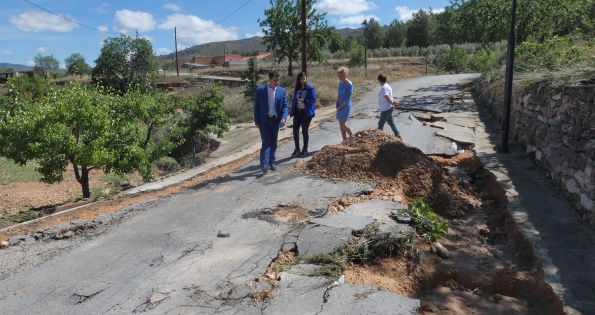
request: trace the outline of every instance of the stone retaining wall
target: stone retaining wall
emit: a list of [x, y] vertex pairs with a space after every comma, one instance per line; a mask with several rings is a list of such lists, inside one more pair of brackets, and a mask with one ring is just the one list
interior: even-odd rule
[[[595, 227], [595, 91], [595, 85], [581, 85], [561, 87], [555, 87], [545, 83], [539, 83], [519, 91], [521, 89], [514, 86], [510, 120], [510, 138], [522, 144], [540, 169], [554, 182], [564, 195], [591, 225]], [[479, 83], [476, 86], [481, 102], [487, 105], [497, 119], [501, 122], [503, 101], [503, 88], [500, 84], [498, 89]]]

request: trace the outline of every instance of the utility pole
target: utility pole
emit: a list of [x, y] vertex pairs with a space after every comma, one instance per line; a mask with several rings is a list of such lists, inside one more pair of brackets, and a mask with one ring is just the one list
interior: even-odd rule
[[177, 77], [179, 77], [179, 69], [178, 58], [177, 41], [177, 27], [174, 27], [175, 41], [175, 60]]
[[138, 40], [138, 30], [136, 30], [136, 37]]
[[364, 25], [364, 64], [365, 74], [365, 78], [367, 78], [367, 28], [368, 24], [367, 20], [363, 20], [365, 21], [361, 24]]
[[511, 14], [511, 27], [509, 32], [507, 54], [507, 58], [505, 80], [505, 87], [502, 122], [501, 125], [501, 133], [499, 153], [510, 153], [508, 146], [511, 107], [512, 95], [514, 55], [515, 45], [515, 31], [516, 9], [516, 0], [513, 0]]
[[306, 19], [306, 1], [308, 0], [302, 0], [302, 12], [301, 16], [302, 36], [302, 68], [302, 72], [307, 73], [307, 37], [306, 30], [307, 32]]

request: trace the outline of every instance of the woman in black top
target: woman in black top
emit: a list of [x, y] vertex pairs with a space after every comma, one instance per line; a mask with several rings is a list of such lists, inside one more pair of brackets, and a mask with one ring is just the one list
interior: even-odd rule
[[[305, 72], [301, 72], [297, 75], [296, 84], [293, 96], [291, 109], [290, 110], [290, 117], [293, 117], [293, 130], [295, 149], [291, 156], [307, 157], [308, 153], [308, 145], [309, 137], [308, 130], [312, 119], [315, 115], [315, 105], [317, 98], [315, 90], [312, 85], [307, 83], [307, 76]], [[301, 151], [300, 150], [299, 130], [301, 126], [302, 130], [302, 133], [304, 145]]]

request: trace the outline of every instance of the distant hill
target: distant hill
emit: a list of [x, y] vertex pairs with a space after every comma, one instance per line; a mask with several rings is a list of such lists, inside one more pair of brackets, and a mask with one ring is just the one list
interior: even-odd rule
[[[264, 52], [268, 48], [262, 42], [262, 37], [256, 35], [255, 37], [232, 41], [214, 42], [197, 45], [191, 47], [185, 48], [178, 47], [178, 58], [186, 58], [196, 56], [222, 56], [224, 51], [228, 54], [234, 53], [245, 54], [256, 52]], [[349, 36], [353, 36], [356, 37], [363, 33], [363, 29], [352, 29], [347, 28], [343, 29], [338, 29], [337, 33], [344, 39]], [[175, 53], [170, 53], [170, 54], [159, 56], [158, 59], [173, 59]]]
[[33, 70], [33, 67], [26, 66], [21, 64], [2, 63], [0, 63], [0, 69], [4, 69], [11, 68], [15, 70], [16, 71], [26, 71]]

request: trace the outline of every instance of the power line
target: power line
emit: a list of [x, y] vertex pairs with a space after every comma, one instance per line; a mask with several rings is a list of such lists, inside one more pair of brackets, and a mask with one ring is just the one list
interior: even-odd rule
[[27, 0], [22, 0], [34, 6], [51, 14], [59, 17], [65, 20], [83, 27], [96, 31], [103, 33], [116, 34], [129, 34], [134, 32], [123, 33], [120, 33], [105, 31], [95, 28], [82, 24], [67, 18], [59, 14], [55, 13], [40, 6]]
[[249, 0], [246, 2], [241, 6], [233, 12], [223, 19], [211, 26], [205, 29], [194, 32], [184, 33], [180, 33], [180, 35], [195, 34], [207, 31], [220, 24], [230, 17], [236, 13], [245, 6], [253, 0]]
[[[65, 20], [83, 27], [96, 31], [104, 33], [115, 34], [130, 34], [135, 32], [122, 33], [121, 31], [120, 33], [105, 31], [92, 27], [88, 26], [72, 20], [61, 15], [53, 12], [38, 5], [27, 0], [22, 0], [34, 6], [51, 14], [59, 17]], [[211, 26], [205, 29], [194, 32], [184, 33], [180, 33], [180, 35], [195, 34], [207, 31], [220, 24], [236, 13], [253, 0], [249, 0], [241, 6], [223, 19]]]

